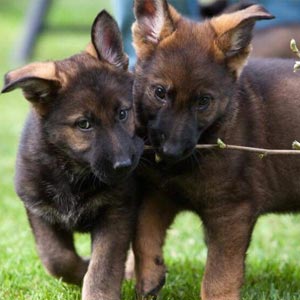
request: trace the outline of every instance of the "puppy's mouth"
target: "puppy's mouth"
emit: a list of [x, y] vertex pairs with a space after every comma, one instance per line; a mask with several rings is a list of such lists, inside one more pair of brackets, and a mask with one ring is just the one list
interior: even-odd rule
[[155, 153], [155, 158], [156, 162], [165, 162], [169, 164], [174, 164], [182, 161], [186, 159], [192, 155], [195, 150], [196, 144], [193, 140], [181, 139], [174, 140], [170, 140], [166, 139], [165, 135], [158, 131], [154, 130], [149, 130], [149, 141], [154, 149]]
[[134, 159], [132, 164], [130, 167], [118, 170], [114, 170], [113, 168], [108, 168], [107, 170], [93, 169], [94, 174], [98, 179], [100, 181], [107, 185], [115, 185], [119, 183], [121, 183], [125, 181], [129, 178], [136, 167], [138, 163], [138, 159]]
[[129, 177], [132, 172], [132, 170], [124, 172], [116, 173], [110, 173], [112, 172], [106, 173], [96, 170], [93, 171], [94, 175], [98, 178], [98, 180], [107, 185], [115, 185], [124, 181]]
[[155, 160], [157, 163], [164, 162], [168, 163], [169, 164], [175, 164], [183, 161], [190, 157], [194, 152], [195, 151], [195, 147], [184, 150], [182, 153], [178, 154], [173, 154], [171, 155], [167, 153], [165, 153], [164, 149], [161, 147], [157, 148], [155, 148]]

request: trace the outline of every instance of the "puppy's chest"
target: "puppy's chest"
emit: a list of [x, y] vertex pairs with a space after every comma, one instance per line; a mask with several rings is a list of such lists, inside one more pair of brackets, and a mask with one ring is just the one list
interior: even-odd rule
[[200, 165], [195, 162], [191, 165], [187, 164], [185, 169], [179, 166], [173, 169], [165, 170], [159, 167], [146, 172], [146, 180], [152, 180], [152, 184], [156, 186], [166, 194], [173, 201], [187, 209], [192, 209], [199, 210], [211, 207], [219, 204], [224, 201], [230, 201], [235, 200], [232, 198], [240, 197], [248, 190], [243, 180], [237, 183], [236, 174], [229, 169], [227, 163], [223, 161], [218, 161], [216, 157], [215, 159], [219, 162], [211, 164], [208, 160], [206, 164]]
[[190, 208], [198, 210], [202, 209], [207, 208], [212, 205], [214, 205], [228, 196], [231, 185], [227, 182], [218, 177], [204, 177], [200, 175], [202, 174], [197, 172], [169, 178], [164, 180], [164, 184], [162, 186], [165, 192], [171, 197], [173, 201], [179, 201], [186, 204]]
[[[35, 203], [28, 208], [53, 224], [59, 224], [67, 229], [74, 230], [85, 231], [89, 229], [95, 221], [95, 220], [102, 212], [105, 206], [113, 204], [118, 201], [121, 197], [117, 197], [117, 191], [109, 191], [104, 188], [92, 188], [86, 191], [72, 190], [69, 185], [62, 183], [58, 184], [54, 184], [47, 182], [40, 182], [43, 190], [43, 201]], [[93, 186], [92, 181], [90, 186]]]

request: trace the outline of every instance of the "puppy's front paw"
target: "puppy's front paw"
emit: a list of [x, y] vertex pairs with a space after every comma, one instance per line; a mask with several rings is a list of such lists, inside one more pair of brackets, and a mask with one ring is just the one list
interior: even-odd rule
[[136, 290], [136, 299], [139, 300], [156, 300], [159, 293], [165, 282], [165, 269], [164, 267], [163, 272], [158, 273], [151, 277], [145, 277], [148, 279], [142, 279], [137, 281]]
[[157, 298], [157, 296], [149, 295], [144, 296], [136, 294], [136, 300], [156, 300]]
[[90, 273], [88, 272], [84, 278], [84, 281], [82, 291], [82, 300], [120, 300], [120, 293], [119, 288], [113, 285], [110, 287], [106, 285], [103, 286], [97, 279], [97, 273]]

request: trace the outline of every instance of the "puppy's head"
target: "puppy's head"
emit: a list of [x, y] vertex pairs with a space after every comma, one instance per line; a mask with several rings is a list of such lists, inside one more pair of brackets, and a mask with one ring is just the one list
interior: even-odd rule
[[158, 153], [165, 158], [182, 159], [191, 153], [205, 131], [218, 119], [224, 114], [228, 106], [236, 82], [247, 60], [251, 47], [252, 30], [256, 20], [273, 18], [262, 6], [254, 5], [240, 11], [229, 14], [225, 14], [202, 23], [196, 23], [183, 18], [164, 0], [135, 0], [135, 11], [136, 21], [132, 27], [134, 43], [138, 58], [136, 69], [136, 78], [134, 86], [134, 101], [140, 127], [148, 134], [151, 142], [156, 148]]
[[123, 49], [120, 33], [116, 23], [110, 15], [103, 10], [95, 19], [92, 29], [92, 41], [84, 52], [65, 60], [52, 62], [34, 63], [8, 73], [5, 77], [5, 85], [2, 92], [8, 92], [17, 88], [21, 88], [25, 97], [32, 105], [34, 115], [37, 120], [43, 134], [43, 142], [61, 156], [66, 158], [80, 172], [86, 171], [91, 172], [104, 182], [108, 183], [127, 176], [137, 164], [143, 148], [142, 140], [135, 135], [135, 127], [132, 98], [132, 89], [133, 79], [131, 74], [127, 71], [128, 59]]

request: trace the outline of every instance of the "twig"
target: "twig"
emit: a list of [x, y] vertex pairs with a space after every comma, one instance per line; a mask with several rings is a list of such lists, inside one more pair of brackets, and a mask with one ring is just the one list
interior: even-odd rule
[[300, 59], [300, 52], [297, 46], [295, 39], [292, 39], [290, 42], [290, 48], [294, 54], [295, 53]]
[[[219, 138], [216, 144], [198, 144], [195, 149], [217, 149], [230, 150], [243, 151], [255, 153], [259, 154], [259, 157], [262, 158], [266, 157], [268, 155], [300, 155], [300, 143], [296, 141], [294, 141], [292, 145], [293, 149], [294, 150], [282, 149], [269, 149], [250, 147], [234, 145], [227, 145], [220, 139]], [[151, 146], [145, 146], [145, 150], [153, 150], [155, 149]]]

